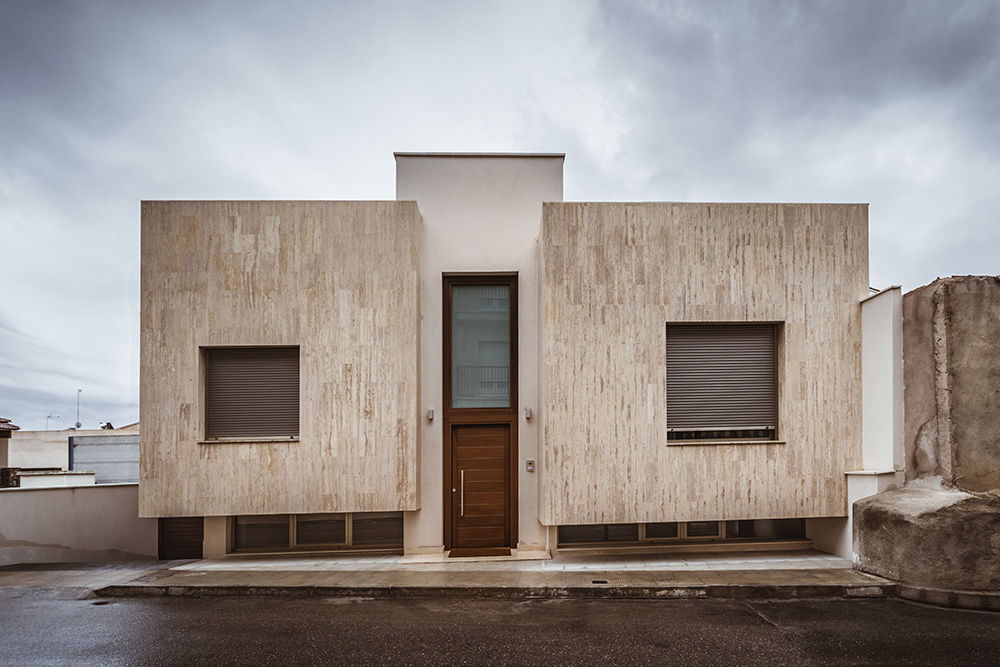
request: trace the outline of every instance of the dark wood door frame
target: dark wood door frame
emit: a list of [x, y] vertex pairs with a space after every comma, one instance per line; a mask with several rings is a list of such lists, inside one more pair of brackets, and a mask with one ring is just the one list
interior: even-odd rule
[[[516, 548], [518, 534], [518, 454], [517, 444], [518, 416], [518, 359], [517, 272], [497, 272], [493, 273], [443, 273], [443, 448], [444, 543], [446, 551], [453, 548], [453, 510], [455, 481], [453, 477], [453, 454], [452, 426], [462, 424], [508, 424], [510, 433], [510, 451], [507, 510], [509, 518], [506, 535], [507, 547]], [[510, 367], [509, 371], [510, 401], [508, 408], [452, 408], [451, 347], [451, 288], [455, 285], [508, 285], [510, 290]]]

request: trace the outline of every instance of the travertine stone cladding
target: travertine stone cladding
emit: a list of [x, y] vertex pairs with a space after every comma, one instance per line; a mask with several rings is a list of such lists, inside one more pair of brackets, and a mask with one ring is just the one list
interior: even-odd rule
[[[860, 300], [868, 294], [867, 205], [849, 204], [556, 203], [544, 205], [540, 244], [542, 369], [540, 518], [544, 524], [564, 524], [839, 516], [847, 514], [845, 471], [861, 468], [861, 343]], [[665, 324], [669, 322], [782, 322], [778, 351], [778, 444], [667, 445], [665, 403]]]
[[[144, 202], [142, 206], [141, 432], [140, 516], [224, 515], [265, 513], [417, 510], [419, 297], [418, 270], [420, 216], [415, 202], [312, 202]], [[294, 345], [300, 346], [300, 442], [199, 444], [204, 434], [200, 347]]]

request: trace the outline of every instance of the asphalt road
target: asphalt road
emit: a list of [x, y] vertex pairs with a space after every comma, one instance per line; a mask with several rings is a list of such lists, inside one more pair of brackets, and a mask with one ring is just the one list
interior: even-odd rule
[[465, 599], [378, 600], [229, 598], [219, 599], [62, 599], [20, 589], [0, 591], [0, 664], [188, 665], [205, 664], [432, 664], [436, 665], [573, 664], [684, 664], [688, 665], [779, 664], [1000, 664], [1000, 614], [940, 609], [891, 600], [759, 602], [721, 601], [539, 600], [517, 602]]

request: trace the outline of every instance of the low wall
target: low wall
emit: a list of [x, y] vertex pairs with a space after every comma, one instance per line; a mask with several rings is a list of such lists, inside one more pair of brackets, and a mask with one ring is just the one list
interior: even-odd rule
[[70, 562], [103, 561], [155, 558], [157, 553], [157, 520], [138, 518], [138, 484], [114, 484], [77, 487], [23, 489], [17, 488], [0, 490], [0, 565], [27, 562]]

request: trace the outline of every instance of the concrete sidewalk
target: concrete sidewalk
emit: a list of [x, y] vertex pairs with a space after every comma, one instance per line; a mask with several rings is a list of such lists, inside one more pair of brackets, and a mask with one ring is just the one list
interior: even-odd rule
[[95, 588], [99, 596], [276, 596], [297, 597], [330, 596], [367, 597], [468, 596], [507, 599], [552, 598], [636, 598], [641, 599], [688, 598], [773, 599], [882, 597], [894, 594], [895, 583], [851, 570], [848, 561], [817, 552], [728, 554], [694, 556], [565, 554], [546, 560], [505, 559], [468, 561], [411, 562], [401, 556], [315, 556], [243, 557], [170, 563], [159, 569], [143, 572], [131, 580], [118, 580]]

